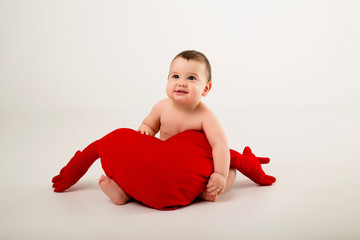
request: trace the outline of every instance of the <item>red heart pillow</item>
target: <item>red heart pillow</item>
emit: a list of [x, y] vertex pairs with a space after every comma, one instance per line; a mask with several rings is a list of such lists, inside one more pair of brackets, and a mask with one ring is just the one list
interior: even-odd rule
[[[158, 139], [154, 137], [144, 135], [130, 129], [123, 128], [115, 130], [99, 140], [91, 144], [81, 152], [77, 152], [67, 165], [61, 170], [59, 175], [53, 178], [53, 186], [56, 192], [64, 191], [73, 185], [83, 176], [94, 161], [100, 157], [103, 168], [107, 176], [111, 178], [126, 192], [135, 199], [151, 207], [158, 209], [172, 209], [190, 204], [200, 193], [204, 191], [208, 180], [213, 171], [212, 150], [204, 133], [200, 131], [186, 131], [178, 134], [164, 141]], [[276, 179], [263, 173], [260, 163], [269, 163], [269, 158], [257, 158], [247, 146], [243, 155], [231, 149], [231, 166], [237, 169], [255, 182], [261, 185], [271, 185]]]

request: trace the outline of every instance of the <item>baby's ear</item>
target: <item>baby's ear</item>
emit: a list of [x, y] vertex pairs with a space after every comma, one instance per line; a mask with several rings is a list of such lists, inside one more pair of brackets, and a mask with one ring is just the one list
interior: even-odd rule
[[207, 82], [206, 86], [202, 94], [203, 97], [207, 96], [207, 95], [211, 89], [212, 85], [212, 82]]

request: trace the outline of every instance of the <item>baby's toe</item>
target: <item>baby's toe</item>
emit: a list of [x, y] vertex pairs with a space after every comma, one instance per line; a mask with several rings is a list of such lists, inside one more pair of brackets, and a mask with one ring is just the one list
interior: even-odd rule
[[110, 180], [107, 176], [103, 175], [102, 174], [99, 180], [99, 184], [101, 184], [109, 181]]

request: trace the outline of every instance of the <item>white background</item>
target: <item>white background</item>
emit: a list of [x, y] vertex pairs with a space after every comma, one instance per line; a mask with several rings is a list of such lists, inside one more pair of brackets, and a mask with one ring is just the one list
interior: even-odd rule
[[[0, 239], [24, 239], [33, 237], [93, 239], [105, 236], [130, 239], [152, 238], [157, 239], [240, 239], [355, 239], [360, 237], [359, 225], [360, 213], [359, 202], [360, 118], [360, 5], [358, 1], [147, 1], [34, 1], [0, 0], [0, 162], [1, 196]], [[204, 101], [218, 116], [227, 134], [230, 146], [240, 151], [247, 145], [251, 146], [257, 155], [268, 155], [273, 161], [263, 169], [279, 179], [273, 186], [264, 188], [257, 186], [239, 174], [233, 189], [219, 198], [219, 203], [199, 203], [171, 212], [161, 212], [133, 203], [121, 207], [112, 205], [96, 185], [97, 178], [102, 174], [100, 163], [96, 163], [72, 191], [58, 195], [52, 192], [50, 181], [75, 152], [114, 129], [122, 127], [137, 128], [156, 102], [165, 97], [165, 87], [170, 62], [177, 53], [188, 49], [199, 50], [207, 55], [213, 67], [213, 88]]]

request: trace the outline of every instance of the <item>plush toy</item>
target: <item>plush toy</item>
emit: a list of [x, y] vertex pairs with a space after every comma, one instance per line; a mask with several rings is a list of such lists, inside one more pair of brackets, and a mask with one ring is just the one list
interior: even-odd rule
[[[101, 158], [102, 167], [106, 175], [112, 179], [128, 194], [137, 201], [154, 208], [163, 210], [172, 209], [187, 205], [194, 201], [197, 196], [204, 191], [209, 178], [213, 171], [212, 150], [204, 133], [200, 131], [188, 131], [182, 132], [164, 141], [154, 137], [141, 134], [131, 129], [121, 128], [112, 132], [91, 144], [82, 151], [77, 151], [67, 165], [61, 169], [60, 174], [52, 179], [54, 191], [61, 192], [73, 186], [84, 175], [96, 159]], [[231, 149], [231, 167], [235, 168], [254, 182], [260, 185], [271, 185], [277, 180], [273, 177], [265, 174], [260, 165], [269, 162], [269, 158], [261, 158], [254, 155], [247, 146], [241, 154]]]

